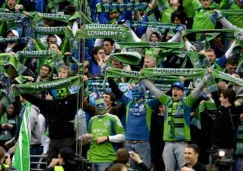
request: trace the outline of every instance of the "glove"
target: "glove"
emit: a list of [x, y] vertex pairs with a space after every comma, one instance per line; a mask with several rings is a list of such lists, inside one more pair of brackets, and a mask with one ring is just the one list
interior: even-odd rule
[[180, 33], [184, 33], [183, 32], [185, 29], [184, 25], [179, 25], [176, 27], [176, 31], [179, 31]]
[[219, 10], [215, 10], [214, 12], [213, 10], [212, 16], [213, 20], [217, 21], [218, 20], [223, 17], [221, 12]]

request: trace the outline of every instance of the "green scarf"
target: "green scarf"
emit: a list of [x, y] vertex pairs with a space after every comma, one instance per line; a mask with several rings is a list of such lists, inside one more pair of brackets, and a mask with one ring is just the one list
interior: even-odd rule
[[139, 76], [139, 72], [137, 71], [127, 71], [123, 69], [111, 68], [107, 71], [106, 72], [105, 76], [105, 80], [108, 78], [112, 77], [115, 78], [120, 78], [118, 77], [127, 78], [138, 78]]
[[122, 48], [126, 47], [129, 48], [149, 48], [147, 47], [154, 48], [164, 48], [165, 50], [172, 49], [184, 49], [184, 43], [174, 42], [160, 42], [156, 43], [142, 42], [119, 42], [118, 45]]
[[233, 15], [243, 15], [243, 9], [222, 9], [219, 11], [223, 14], [222, 15], [226, 16]]
[[20, 94], [34, 94], [38, 93], [42, 91], [53, 89], [58, 89], [71, 86], [76, 86], [76, 85], [80, 86], [81, 84], [80, 79], [81, 75], [77, 75], [79, 76], [67, 77], [69, 78], [60, 79], [52, 81], [48, 81], [35, 83], [27, 84], [16, 84], [11, 93], [12, 94], [15, 96], [19, 95]]
[[64, 15], [58, 14], [44, 13], [40, 13], [41, 16], [39, 16], [43, 19], [46, 19], [58, 21], [66, 22], [67, 23], [71, 17], [70, 15]]
[[1, 117], [0, 122], [0, 124], [9, 123], [8, 120], [6, 111]]
[[26, 68], [23, 64], [18, 61], [18, 60], [13, 54], [9, 53], [4, 53], [0, 54], [0, 64], [1, 66], [5, 64], [9, 64], [13, 66], [20, 76], [26, 69]]
[[211, 71], [213, 71], [212, 74], [213, 78], [218, 78], [220, 79], [229, 81], [237, 84], [241, 86], [243, 86], [243, 80], [239, 78], [234, 77], [231, 75], [214, 69]]
[[41, 50], [39, 51], [18, 51], [15, 56], [17, 56], [15, 57], [19, 60], [23, 58], [31, 58], [35, 57], [38, 58], [42, 58], [46, 59], [48, 58], [52, 58], [57, 54], [56, 51], [50, 50]]
[[164, 30], [168, 29], [170, 30], [174, 30], [180, 25], [170, 24], [164, 24], [156, 22], [145, 22], [133, 21], [131, 24], [131, 26], [137, 27], [138, 26], [142, 26], [147, 27], [156, 28]]
[[2, 105], [3, 104], [7, 109], [11, 103], [11, 102], [10, 98], [6, 95], [2, 97], [0, 101]]
[[194, 68], [201, 68], [200, 60], [199, 59], [198, 52], [194, 51], [190, 51], [188, 52], [187, 53], [187, 54]]
[[189, 69], [181, 69], [163, 68], [144, 68], [141, 74], [140, 79], [145, 78], [155, 81], [169, 82], [173, 82], [178, 81], [178, 77], [180, 76], [184, 76], [185, 78], [185, 80], [190, 80], [199, 77], [201, 78], [202, 77], [205, 75], [206, 71], [207, 70], [199, 68]]
[[4, 12], [0, 12], [0, 22], [11, 21], [15, 21], [15, 20], [16, 16], [15, 18], [16, 14], [17, 13], [10, 13]]
[[101, 3], [99, 2], [96, 6], [97, 13], [98, 12], [102, 12], [119, 11], [146, 11], [146, 10], [148, 6], [148, 4], [144, 2], [139, 2], [131, 1], [133, 2], [121, 3], [114, 3], [116, 2], [109, 3]]
[[126, 64], [137, 65], [139, 64], [141, 60], [141, 56], [139, 52], [133, 51], [134, 52], [127, 51], [129, 52], [125, 51], [123, 51], [119, 53], [112, 53], [111, 56], [112, 59], [119, 61]]
[[131, 42], [136, 42], [141, 41], [131, 29], [122, 25], [108, 24], [85, 24], [87, 25], [83, 25], [76, 33], [75, 39], [78, 41], [81, 39], [88, 39], [105, 38], [109, 38], [113, 39], [126, 41]]
[[26, 43], [26, 42], [28, 38], [24, 37], [26, 38], [0, 38], [0, 43], [5, 43], [3, 44], [12, 43], [22, 43], [22, 44]]
[[210, 101], [203, 101], [199, 106], [194, 114], [192, 121], [191, 119], [191, 124], [196, 126], [199, 129], [201, 129], [201, 113], [206, 111], [207, 110], [217, 110], [217, 108], [214, 102]]
[[185, 125], [184, 110], [184, 104], [183, 100], [178, 101], [180, 102], [175, 102], [171, 99], [166, 106], [167, 106], [166, 109], [167, 109], [166, 113], [168, 121], [168, 133], [167, 135], [169, 139], [180, 140], [186, 140], [187, 138], [185, 134]]
[[[218, 36], [223, 33], [226, 34], [230, 33], [234, 35], [234, 36], [237, 41], [236, 37], [237, 38], [239, 34], [239, 31], [238, 30], [230, 29], [195, 29], [197, 30], [193, 29], [188, 29], [184, 31], [182, 36], [184, 36], [194, 33], [207, 33], [205, 43], [205, 49], [209, 48], [210, 47], [209, 42], [210, 41], [217, 37]], [[241, 42], [238, 39], [237, 43]]]
[[65, 34], [67, 28], [65, 27], [34, 27], [34, 32], [37, 34], [47, 35], [52, 34], [61, 34], [61, 35]]
[[32, 58], [34, 57], [39, 59], [39, 66], [42, 66], [44, 62], [48, 61], [46, 60], [50, 61], [50, 64], [48, 64], [52, 67], [53, 65], [58, 71], [59, 69], [59, 67], [64, 64], [63, 59], [63, 57], [59, 54], [56, 53], [56, 51], [48, 50], [43, 50], [41, 51], [20, 51], [16, 53], [16, 58], [24, 63], [27, 58]]
[[[51, 9], [58, 5], [58, 3], [65, 1], [66, 0], [64, 0], [52, 0], [48, 1], [48, 8]], [[77, 8], [79, 5], [79, 1], [77, 0], [67, 0], [68, 2], [73, 3]]]

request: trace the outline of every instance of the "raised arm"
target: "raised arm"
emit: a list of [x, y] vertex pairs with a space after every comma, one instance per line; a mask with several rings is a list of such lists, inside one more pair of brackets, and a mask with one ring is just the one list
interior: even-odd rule
[[145, 79], [144, 81], [143, 79], [143, 82], [147, 88], [151, 90], [154, 95], [158, 98], [160, 98], [163, 93], [158, 89], [156, 88], [154, 84], [149, 81], [150, 80]]
[[206, 80], [207, 79], [203, 78], [196, 87], [191, 93], [192, 98], [197, 99], [200, 95], [200, 91], [203, 89], [206, 82]]

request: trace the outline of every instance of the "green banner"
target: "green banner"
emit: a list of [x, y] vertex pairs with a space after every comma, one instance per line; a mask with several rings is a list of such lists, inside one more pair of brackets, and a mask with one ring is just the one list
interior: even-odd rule
[[80, 82], [81, 75], [77, 75], [79, 76], [67, 77], [69, 78], [60, 79], [52, 81], [40, 82], [28, 84], [19, 84], [15, 85], [15, 86], [12, 90], [12, 94], [14, 94], [16, 96], [20, 94], [33, 94], [38, 93], [42, 91], [53, 89], [57, 89], [72, 86], [81, 86], [81, 80]]
[[[76, 40], [85, 39], [90, 39], [105, 38], [109, 38], [113, 39], [126, 41], [131, 42], [135, 42], [139, 41], [135, 39], [138, 39], [131, 29], [122, 25], [104, 24], [85, 24], [87, 25], [83, 25], [82, 28], [77, 31], [75, 38]], [[140, 39], [139, 40], [140, 42]]]

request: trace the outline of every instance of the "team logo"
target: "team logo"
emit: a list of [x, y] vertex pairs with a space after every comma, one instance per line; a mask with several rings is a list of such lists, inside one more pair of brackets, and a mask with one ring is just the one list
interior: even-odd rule
[[144, 104], [140, 104], [142, 105], [139, 105], [139, 112], [144, 112], [145, 111], [145, 107]]
[[109, 121], [106, 121], [104, 124], [105, 128], [106, 128], [110, 125]]

